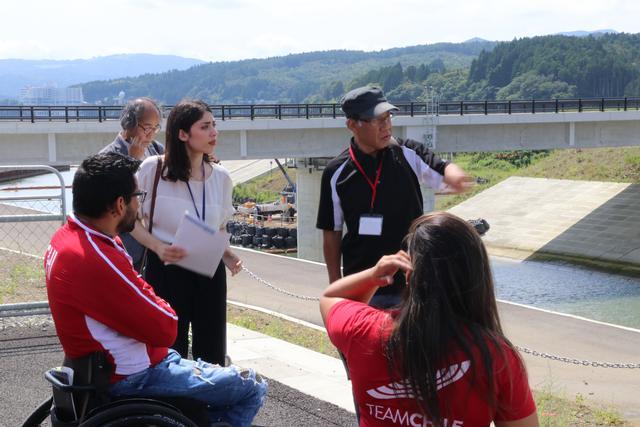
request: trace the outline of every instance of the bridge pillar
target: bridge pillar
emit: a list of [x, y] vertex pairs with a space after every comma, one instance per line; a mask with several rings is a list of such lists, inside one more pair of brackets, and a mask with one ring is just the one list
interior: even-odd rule
[[314, 166], [314, 159], [296, 159], [297, 171], [296, 185], [297, 189], [296, 201], [297, 213], [297, 225], [298, 229], [297, 233], [298, 257], [302, 259], [319, 262], [324, 262], [322, 247], [322, 232], [315, 227], [316, 223], [320, 193], [322, 171], [317, 166]]
[[48, 160], [51, 164], [56, 162], [57, 158], [56, 141], [56, 137], [55, 133], [49, 133], [47, 134], [48, 144]]
[[[316, 228], [316, 223], [320, 194], [322, 171], [329, 158], [314, 158], [312, 159], [296, 159], [297, 172], [297, 219], [298, 233], [297, 237], [298, 243], [298, 258], [319, 262], [324, 262], [322, 246], [322, 232]], [[431, 188], [421, 187], [425, 213], [433, 211], [435, 207], [435, 193]]]

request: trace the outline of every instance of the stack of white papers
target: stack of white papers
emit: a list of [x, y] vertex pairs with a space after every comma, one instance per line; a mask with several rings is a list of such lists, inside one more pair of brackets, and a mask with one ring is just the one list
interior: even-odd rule
[[229, 245], [229, 239], [230, 235], [225, 231], [215, 230], [195, 216], [186, 211], [178, 227], [174, 240], [173, 245], [183, 247], [187, 252], [186, 257], [174, 264], [208, 277], [213, 277], [222, 257], [224, 252]]

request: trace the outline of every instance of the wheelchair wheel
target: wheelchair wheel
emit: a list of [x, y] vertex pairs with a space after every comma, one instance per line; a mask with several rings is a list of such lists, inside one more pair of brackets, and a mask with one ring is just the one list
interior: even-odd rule
[[106, 426], [111, 427], [130, 426], [185, 427], [196, 427], [198, 426], [178, 411], [159, 402], [155, 403], [126, 402], [116, 406], [108, 407], [96, 413], [79, 425], [82, 427], [91, 427]]
[[22, 427], [35, 427], [40, 426], [49, 416], [51, 407], [53, 400], [52, 396], [39, 405], [23, 424]]

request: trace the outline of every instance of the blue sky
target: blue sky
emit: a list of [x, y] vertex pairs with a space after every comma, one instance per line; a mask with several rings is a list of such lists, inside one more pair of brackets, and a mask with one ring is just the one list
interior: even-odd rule
[[578, 30], [613, 29], [626, 32], [639, 32], [640, 0], [528, 0], [523, 2], [508, 0], [442, 1], [420, 0], [315, 0], [113, 0], [107, 1], [69, 0], [22, 0], [3, 2], [0, 17], [0, 58], [53, 59], [75, 59], [121, 53], [144, 53], [171, 54], [213, 61], [259, 58], [302, 52], [335, 49], [374, 50], [445, 41], [458, 42], [477, 37], [493, 40], [509, 40], [513, 38]]

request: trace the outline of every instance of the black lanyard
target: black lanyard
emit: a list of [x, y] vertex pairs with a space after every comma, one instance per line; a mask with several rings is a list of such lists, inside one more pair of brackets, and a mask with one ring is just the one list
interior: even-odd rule
[[187, 180], [186, 184], [197, 216], [204, 222], [206, 213], [205, 192], [205, 167], [203, 161], [202, 166], [202, 216], [201, 218], [197, 207], [193, 193]]

